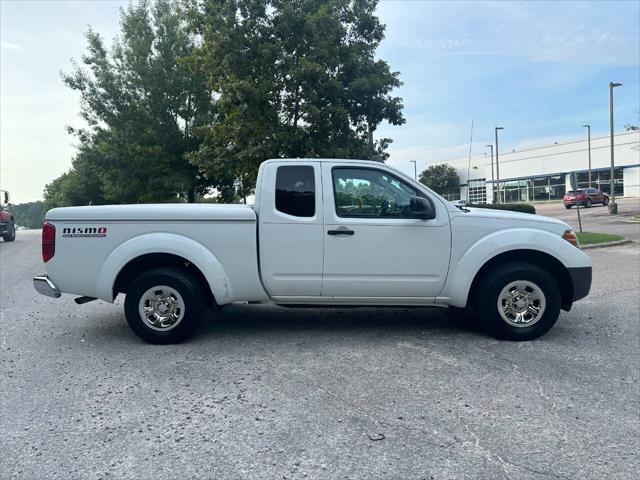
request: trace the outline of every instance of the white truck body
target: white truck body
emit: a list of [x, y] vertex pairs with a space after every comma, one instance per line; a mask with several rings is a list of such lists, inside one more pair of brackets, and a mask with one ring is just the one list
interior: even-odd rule
[[[46, 262], [47, 280], [37, 280], [36, 289], [45, 294], [69, 293], [112, 302], [119, 291], [118, 276], [134, 261], [148, 254], [158, 261], [165, 255], [181, 258], [199, 271], [218, 306], [239, 301], [318, 305], [434, 305], [466, 307], [472, 285], [484, 265], [509, 252], [533, 252], [533, 262], [542, 257], [565, 267], [567, 274], [557, 282], [569, 291], [562, 299], [564, 309], [589, 292], [591, 260], [562, 236], [571, 228], [561, 221], [536, 215], [484, 209], [459, 209], [405, 174], [379, 162], [344, 160], [296, 159], [265, 161], [259, 169], [254, 206], [203, 204], [129, 205], [58, 208], [48, 211], [45, 222], [55, 227], [55, 254]], [[367, 205], [362, 198], [349, 192], [369, 183], [381, 178], [398, 198], [381, 205]], [[281, 175], [303, 171], [313, 192], [276, 191], [280, 167], [308, 167], [304, 170], [280, 169]], [[403, 201], [405, 194], [424, 198], [430, 206], [430, 218], [414, 218]], [[291, 208], [305, 208], [304, 216], [291, 215], [278, 208], [276, 197], [291, 200]], [[589, 285], [563, 285], [568, 281], [575, 283], [575, 272], [588, 272]], [[296, 189], [304, 182], [295, 181]], [[338, 207], [339, 202], [352, 204]]]

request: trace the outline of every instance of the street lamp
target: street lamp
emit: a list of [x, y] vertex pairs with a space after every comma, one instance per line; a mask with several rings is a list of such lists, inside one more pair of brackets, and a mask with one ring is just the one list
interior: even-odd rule
[[591, 125], [590, 124], [586, 124], [582, 126], [588, 129], [588, 183], [589, 187], [592, 187], [592, 182], [591, 161], [591, 133], [590, 129]]
[[609, 85], [610, 107], [610, 144], [611, 160], [610, 183], [610, 200], [608, 210], [610, 214], [617, 214], [617, 204], [615, 203], [614, 174], [614, 122], [613, 99], [613, 88], [621, 86], [621, 83], [610, 82]]
[[495, 192], [495, 184], [494, 173], [493, 152], [493, 146], [494, 145], [490, 144], [485, 146], [490, 148], [491, 156], [491, 169], [492, 189], [492, 203], [496, 203]]
[[411, 161], [409, 162], [414, 164], [414, 179], [418, 180], [417, 179], [417, 170], [416, 161]]
[[499, 158], [498, 135], [498, 130], [504, 130], [504, 127], [495, 127], [495, 147], [496, 167], [496, 171], [497, 193], [497, 197], [498, 195], [497, 204], [501, 203], [500, 194], [500, 186], [499, 163]]

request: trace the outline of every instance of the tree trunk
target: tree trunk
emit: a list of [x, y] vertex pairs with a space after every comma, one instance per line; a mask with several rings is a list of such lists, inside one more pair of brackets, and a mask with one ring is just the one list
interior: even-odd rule
[[195, 186], [194, 188], [193, 186], [189, 188], [187, 192], [187, 202], [190, 203], [195, 203]]

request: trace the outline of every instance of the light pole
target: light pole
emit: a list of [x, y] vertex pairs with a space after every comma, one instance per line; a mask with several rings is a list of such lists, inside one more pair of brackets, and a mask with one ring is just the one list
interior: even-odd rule
[[583, 127], [587, 128], [588, 132], [588, 184], [590, 188], [592, 186], [592, 182], [591, 161], [591, 136], [590, 129], [591, 125], [589, 124], [585, 124], [587, 125], [583, 125]]
[[494, 170], [493, 157], [493, 145], [487, 145], [485, 146], [490, 148], [491, 156], [491, 169], [492, 189], [492, 203], [496, 203], [495, 192]]
[[498, 130], [503, 130], [505, 127], [495, 127], [495, 147], [496, 169], [497, 194], [498, 198], [496, 203], [501, 203], [500, 194], [500, 186], [499, 163], [499, 158], [498, 135]]
[[416, 161], [411, 161], [409, 162], [414, 164], [414, 179], [418, 180], [417, 179], [417, 170]]
[[613, 99], [613, 89], [622, 85], [621, 83], [610, 82], [609, 85], [610, 107], [610, 144], [611, 160], [610, 183], [610, 200], [608, 208], [609, 214], [617, 214], [617, 204], [615, 203], [614, 172], [614, 122]]

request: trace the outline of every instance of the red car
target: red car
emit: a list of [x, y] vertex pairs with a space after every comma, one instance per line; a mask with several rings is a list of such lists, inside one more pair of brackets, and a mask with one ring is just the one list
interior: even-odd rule
[[608, 205], [609, 201], [609, 196], [596, 188], [587, 188], [573, 191], [569, 191], [564, 195], [563, 200], [566, 209], [569, 209], [573, 206], [579, 204], [587, 208], [591, 207], [594, 204], [601, 204], [604, 206]]

